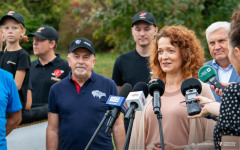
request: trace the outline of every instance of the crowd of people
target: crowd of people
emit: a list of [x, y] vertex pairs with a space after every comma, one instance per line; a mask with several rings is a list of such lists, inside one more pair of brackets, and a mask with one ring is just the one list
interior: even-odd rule
[[[162, 131], [164, 143], [160, 141], [159, 123], [153, 109], [152, 95], [148, 95], [146, 99], [147, 103], [142, 111], [136, 111], [129, 145], [129, 149], [175, 149], [223, 149], [231, 148], [240, 149], [240, 60], [240, 8], [233, 13], [231, 23], [219, 21], [212, 24], [206, 29], [206, 37], [209, 50], [213, 60], [205, 62], [204, 51], [194, 31], [179, 25], [165, 26], [158, 31], [157, 24], [153, 15], [147, 11], [142, 11], [133, 16], [131, 31], [136, 47], [132, 50], [119, 56], [115, 62], [111, 79], [98, 74], [93, 71], [96, 61], [94, 44], [89, 40], [83, 37], [73, 40], [70, 46], [67, 61], [61, 58], [56, 52], [59, 37], [57, 31], [53, 27], [45, 25], [40, 27], [33, 33], [26, 35], [26, 28], [23, 18], [19, 13], [12, 11], [1, 17], [0, 24], [0, 111], [0, 149], [7, 149], [6, 136], [21, 123], [28, 123], [40, 120], [48, 120], [46, 135], [46, 150], [84, 149], [90, 140], [105, 114], [110, 108], [106, 103], [110, 95], [118, 95], [118, 92], [125, 83], [129, 83], [133, 87], [140, 82], [148, 83], [155, 78], [161, 79], [165, 85], [165, 91], [161, 97]], [[217, 73], [216, 77], [225, 89], [219, 89], [201, 81], [202, 91], [195, 99], [202, 107], [200, 113], [189, 117], [186, 104], [182, 103], [185, 99], [181, 92], [181, 85], [188, 78], [198, 78], [199, 69], [205, 65], [213, 66]], [[116, 120], [112, 128], [113, 138], [116, 149], [124, 149], [125, 134], [128, 129], [128, 120], [124, 120], [122, 112]], [[107, 123], [106, 121], [89, 149], [113, 149], [112, 135], [105, 133]], [[21, 47], [22, 43], [28, 42], [28, 37], [33, 38], [33, 52], [37, 59], [31, 62], [29, 54]], [[207, 118], [210, 114], [220, 116], [218, 121]], [[226, 144], [228, 142], [236, 142], [232, 145]]]

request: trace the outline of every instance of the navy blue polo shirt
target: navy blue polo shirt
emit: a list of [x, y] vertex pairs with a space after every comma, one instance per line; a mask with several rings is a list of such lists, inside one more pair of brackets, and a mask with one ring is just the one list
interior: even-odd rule
[[[80, 92], [78, 93], [74, 82], [71, 78], [72, 71], [69, 73], [68, 77], [57, 83], [52, 86], [50, 90], [49, 99], [49, 112], [59, 114], [59, 145], [61, 150], [80, 150], [85, 148], [101, 121], [109, 107], [105, 104], [107, 100], [110, 95], [117, 95], [117, 89], [116, 85], [113, 80], [100, 75], [92, 71], [91, 77], [85, 82], [81, 88]], [[113, 149], [111, 134], [105, 134], [107, 120], [99, 132], [90, 148], [96, 150], [98, 149], [111, 150]]]

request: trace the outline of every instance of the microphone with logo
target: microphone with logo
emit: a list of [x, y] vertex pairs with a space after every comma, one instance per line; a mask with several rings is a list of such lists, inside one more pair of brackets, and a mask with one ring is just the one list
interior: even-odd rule
[[198, 73], [198, 76], [201, 81], [205, 83], [208, 82], [216, 88], [220, 89], [218, 90], [222, 89], [223, 90], [224, 88], [217, 79], [216, 76], [217, 75], [216, 70], [211, 66], [208, 65], [201, 67]]
[[[154, 112], [157, 116], [158, 121], [159, 125], [160, 139], [161, 143], [165, 143], [164, 142], [162, 127], [162, 115], [160, 110], [161, 106], [161, 97], [164, 93], [165, 89], [165, 85], [163, 81], [159, 79], [156, 78], [156, 79], [151, 80], [148, 85], [148, 89], [150, 94], [153, 98], [152, 99], [153, 110]], [[161, 147], [162, 150], [164, 149], [164, 144]]]
[[129, 107], [129, 108], [125, 116], [126, 119], [129, 119], [131, 115], [134, 111], [138, 111], [143, 110], [144, 107], [146, 103], [146, 98], [148, 94], [148, 89], [147, 84], [143, 82], [140, 82], [136, 84], [133, 88], [133, 92], [130, 92], [126, 99], [127, 106]]
[[109, 133], [110, 129], [112, 129], [113, 126], [117, 118], [118, 118], [121, 111], [125, 114], [127, 112], [128, 108], [127, 104], [125, 100], [125, 99], [132, 90], [132, 86], [128, 83], [125, 83], [120, 90], [118, 94], [118, 96], [111, 96], [109, 97], [107, 102], [105, 103], [109, 106], [113, 108], [111, 114], [111, 115], [109, 119], [107, 124], [107, 128], [105, 132], [105, 133]]
[[130, 84], [126, 83], [125, 83], [120, 90], [118, 96], [114, 96], [110, 95], [109, 98], [106, 103], [109, 106], [114, 107], [113, 110], [108, 110], [105, 114], [99, 125], [95, 131], [93, 135], [85, 148], [85, 150], [88, 150], [92, 144], [98, 133], [104, 124], [107, 118], [110, 117], [109, 122], [108, 120], [106, 132], [108, 133], [109, 131], [112, 127], [118, 117], [121, 110], [126, 111], [127, 109], [125, 102], [124, 104], [125, 98], [132, 90], [132, 86]]
[[138, 82], [133, 88], [133, 92], [130, 92], [126, 99], [126, 102], [129, 108], [125, 116], [125, 118], [130, 119], [128, 128], [127, 133], [124, 144], [124, 146], [123, 150], [127, 150], [128, 148], [131, 135], [132, 127], [135, 115], [135, 111], [138, 111], [143, 110], [143, 109], [146, 104], [146, 98], [148, 94], [148, 88], [147, 84], [143, 82]]
[[[201, 108], [200, 103], [198, 100], [195, 100], [195, 96], [196, 97], [200, 94], [202, 90], [202, 86], [199, 80], [195, 78], [190, 78], [185, 80], [184, 80], [181, 86], [181, 92], [185, 97], [187, 107], [188, 115], [191, 116], [198, 114], [201, 112]], [[210, 119], [208, 118], [212, 119], [216, 121], [218, 120], [218, 117], [212, 114], [211, 114], [205, 118]]]

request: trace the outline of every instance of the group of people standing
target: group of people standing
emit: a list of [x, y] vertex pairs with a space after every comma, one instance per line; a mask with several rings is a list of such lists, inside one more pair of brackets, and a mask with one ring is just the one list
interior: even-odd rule
[[[79, 38], [72, 41], [66, 61], [62, 59], [55, 52], [58, 42], [58, 33], [52, 26], [42, 26], [34, 33], [29, 34], [28, 37], [33, 37], [33, 53], [39, 58], [31, 63], [28, 53], [22, 48], [20, 44], [27, 41], [25, 25], [21, 15], [13, 11], [9, 12], [0, 19], [0, 44], [5, 40], [6, 46], [0, 53], [0, 90], [0, 96], [4, 101], [1, 105], [1, 122], [0, 143], [0, 147], [6, 149], [6, 143], [5, 136], [20, 123], [21, 119], [23, 123], [33, 120], [44, 119], [48, 118], [47, 135], [47, 149], [84, 149], [108, 109], [106, 102], [110, 95], [117, 95], [118, 91], [125, 83], [129, 83], [132, 87], [139, 82], [148, 82], [153, 78], [160, 78], [165, 84], [165, 91], [161, 99], [162, 125], [163, 129], [164, 145], [166, 149], [215, 149], [221, 149], [222, 136], [240, 136], [240, 107], [239, 84], [223, 84], [229, 82], [240, 82], [240, 47], [240, 10], [236, 10], [233, 16], [231, 24], [227, 22], [217, 22], [210, 25], [206, 31], [206, 35], [209, 48], [213, 60], [205, 63], [204, 52], [200, 42], [193, 31], [183, 26], [165, 26], [159, 31], [154, 17], [151, 13], [144, 11], [137, 13], [133, 18], [131, 32], [136, 45], [135, 49], [123, 54], [116, 59], [113, 70], [112, 80], [94, 72], [93, 68], [96, 61], [94, 44], [86, 38]], [[129, 149], [161, 149], [160, 137], [157, 118], [153, 111], [152, 98], [149, 94], [144, 110], [136, 112], [130, 141]], [[189, 78], [198, 78], [198, 70], [205, 65], [211, 65], [217, 70], [217, 77], [227, 89], [223, 90], [216, 89], [208, 84], [202, 82], [202, 92], [197, 98], [203, 107], [200, 115], [188, 116], [186, 105], [181, 104], [185, 99], [180, 90], [182, 82]], [[128, 120], [123, 120], [122, 113], [116, 121], [112, 129], [114, 141], [117, 149], [123, 149], [124, 140], [128, 125]], [[91, 146], [91, 149], [113, 149], [111, 135], [104, 132], [106, 128], [106, 122]], [[210, 112], [220, 117], [218, 122], [205, 118]]]
[[[1, 73], [7, 71], [11, 74], [3, 75], [3, 80], [1, 77], [1, 84], [9, 93], [3, 91], [3, 96], [1, 93], [1, 101], [4, 97], [6, 104], [2, 105], [1, 102], [1, 117], [4, 121], [1, 127], [0, 147], [6, 150], [6, 143], [5, 136], [9, 134], [12, 129], [13, 129], [21, 123], [28, 123], [40, 120], [47, 119], [48, 109], [48, 96], [51, 85], [60, 81], [67, 76], [70, 70], [67, 61], [62, 59], [59, 55], [55, 54], [55, 49], [57, 48], [58, 38], [58, 33], [52, 26], [42, 26], [34, 33], [32, 33], [27, 36], [25, 34], [26, 30], [24, 21], [21, 15], [13, 11], [10, 11], [0, 19], [0, 26], [1, 24], [0, 33], [0, 61], [1, 75], [5, 73]], [[33, 37], [33, 49], [34, 55], [38, 57], [37, 59], [30, 63], [30, 56], [20, 45], [28, 41], [28, 37]], [[8, 84], [4, 85], [5, 77]], [[6, 134], [3, 132], [6, 124]], [[5, 42], [5, 46], [3, 49], [3, 42]], [[13, 88], [15, 84], [16, 89]]]

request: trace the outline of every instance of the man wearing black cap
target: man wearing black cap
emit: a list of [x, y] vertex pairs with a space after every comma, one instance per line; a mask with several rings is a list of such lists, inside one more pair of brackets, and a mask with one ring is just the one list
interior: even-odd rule
[[[96, 61], [94, 47], [91, 41], [85, 38], [78, 38], [72, 42], [69, 50], [68, 61], [71, 71], [68, 76], [68, 77], [57, 83], [52, 86], [49, 95], [49, 107], [47, 133], [47, 149], [84, 149], [87, 145], [108, 109], [106, 102], [110, 95], [117, 95], [117, 87], [113, 80], [102, 76], [93, 71], [94, 65]], [[105, 122], [92, 144], [90, 148], [93, 149], [97, 149], [112, 150], [113, 148], [111, 137], [111, 134], [106, 134], [105, 131], [107, 122]], [[123, 149], [123, 146], [125, 137], [123, 121], [120, 114], [113, 127], [113, 131], [114, 139], [117, 149]]]
[[[29, 112], [24, 113], [22, 123], [32, 122], [38, 120], [47, 119], [48, 99], [50, 88], [53, 84], [60, 81], [67, 76], [70, 70], [69, 66], [66, 60], [61, 59], [59, 55], [54, 53], [57, 46], [58, 40], [58, 33], [53, 27], [49, 26], [41, 26], [36, 32], [28, 35], [29, 37], [33, 37], [33, 49], [34, 55], [39, 58], [31, 63], [30, 76], [30, 84], [31, 82], [30, 88], [32, 92], [32, 96], [28, 94], [28, 102], [31, 102], [32, 97], [32, 108]], [[31, 107], [31, 104], [27, 103], [27, 107]], [[30, 94], [30, 92], [27, 93]]]
[[[132, 85], [133, 87], [136, 83], [140, 82], [144, 82], [148, 83], [150, 78], [150, 71], [148, 65], [149, 52], [151, 43], [158, 30], [156, 26], [156, 22], [153, 15], [151, 13], [144, 11], [137, 13], [133, 18], [131, 32], [132, 30], [132, 35], [136, 43], [136, 48], [118, 57], [115, 62], [113, 71], [112, 78], [118, 86], [118, 90], [120, 89], [123, 84], [128, 83]], [[125, 129], [127, 132], [128, 125], [128, 121], [126, 120], [124, 121], [125, 125]]]

